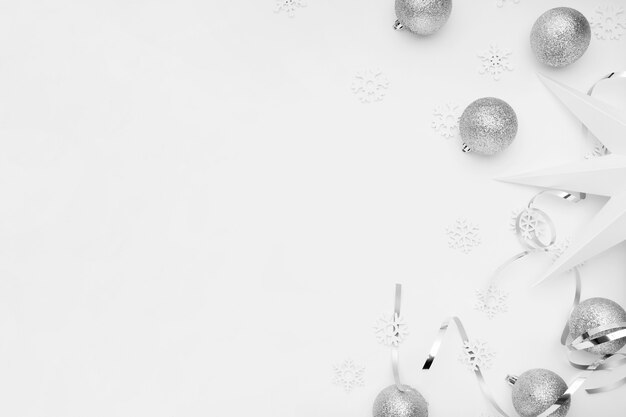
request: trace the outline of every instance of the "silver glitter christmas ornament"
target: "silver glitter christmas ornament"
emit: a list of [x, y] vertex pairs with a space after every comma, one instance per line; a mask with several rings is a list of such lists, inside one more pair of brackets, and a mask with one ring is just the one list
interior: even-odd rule
[[397, 20], [393, 28], [400, 29], [405, 28], [414, 33], [421, 35], [430, 35], [438, 31], [447, 21], [451, 13], [452, 7], [452, 0], [395, 0], [395, 8]]
[[374, 402], [373, 409], [373, 417], [428, 417], [428, 404], [422, 395], [415, 389], [406, 385], [401, 385], [404, 391], [400, 391], [394, 384], [380, 391]]
[[536, 57], [542, 63], [554, 67], [564, 67], [578, 60], [585, 52], [590, 44], [591, 36], [591, 27], [584, 15], [574, 9], [565, 7], [557, 7], [546, 12], [538, 18], [532, 28], [530, 37], [531, 47]]
[[470, 151], [486, 155], [493, 155], [507, 148], [514, 141], [518, 127], [518, 122], [516, 114], [512, 107], [502, 100], [497, 98], [489, 97], [479, 99], [470, 104], [464, 111], [460, 118], [459, 125], [460, 134], [464, 144], [463, 150], [466, 152]]
[[[586, 332], [602, 326], [615, 325], [626, 321], [626, 311], [617, 303], [608, 299], [602, 298], [591, 298], [582, 302], [573, 310], [569, 320], [570, 335], [574, 339]], [[620, 339], [608, 342], [586, 349], [590, 352], [603, 355], [608, 354], [612, 354], [618, 351], [626, 345], [626, 338]], [[605, 335], [612, 332], [608, 330], [603, 332], [598, 333], [598, 335]]]
[[[510, 377], [506, 378], [513, 383], [512, 401], [515, 409], [521, 417], [535, 417], [539, 415], [555, 404], [556, 400], [568, 389], [567, 385], [563, 379], [558, 375], [551, 371], [543, 369], [533, 369], [524, 373], [518, 377]], [[550, 414], [549, 417], [565, 417], [570, 408], [571, 400], [567, 400], [558, 410]]]

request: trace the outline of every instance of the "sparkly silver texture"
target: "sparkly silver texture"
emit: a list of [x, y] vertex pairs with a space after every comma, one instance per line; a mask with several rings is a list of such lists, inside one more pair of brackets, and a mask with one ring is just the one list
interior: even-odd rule
[[396, 15], [400, 24], [405, 28], [419, 35], [430, 35], [438, 31], [447, 21], [451, 13], [452, 7], [452, 0], [395, 0], [395, 7]]
[[[515, 409], [521, 417], [536, 417], [553, 405], [556, 401], [568, 388], [564, 380], [558, 375], [551, 371], [543, 369], [532, 369], [519, 376], [513, 386], [512, 401]], [[569, 400], [556, 411], [550, 414], [549, 417], [565, 417], [570, 407], [571, 400]]]
[[585, 52], [589, 46], [592, 34], [590, 24], [583, 14], [574, 9], [565, 7], [560, 7], [549, 10], [539, 17], [532, 28], [530, 37], [531, 47], [536, 57], [541, 63], [554, 67], [564, 67], [578, 60]]
[[[591, 298], [582, 302], [573, 310], [569, 320], [569, 327], [572, 338], [576, 338], [585, 332], [601, 326], [615, 324], [626, 321], [626, 311], [617, 303], [608, 299], [602, 298]], [[598, 354], [611, 354], [616, 352], [626, 345], [626, 338], [604, 343], [594, 347], [586, 349], [587, 351]], [[612, 332], [609, 330], [598, 334], [603, 335]]]
[[464, 111], [460, 118], [459, 127], [461, 137], [466, 147], [473, 152], [486, 155], [493, 155], [507, 148], [514, 141], [518, 127], [518, 122], [516, 114], [512, 107], [502, 100], [497, 98], [489, 97], [479, 99], [470, 104]]
[[374, 402], [373, 409], [373, 417], [428, 417], [428, 403], [420, 393], [413, 388], [406, 385], [401, 385], [404, 391], [400, 391], [394, 384], [380, 391]]

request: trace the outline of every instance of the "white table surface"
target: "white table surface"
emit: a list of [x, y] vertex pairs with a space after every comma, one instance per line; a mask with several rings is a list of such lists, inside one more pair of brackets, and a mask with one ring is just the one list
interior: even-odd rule
[[[448, 25], [434, 37], [424, 39], [390, 29], [395, 18], [393, 1], [312, 0], [292, 18], [274, 11], [274, 1], [60, 1], [0, 1], [0, 416], [135, 416], [369, 416], [375, 394], [392, 382], [388, 348], [377, 343], [372, 328], [378, 315], [392, 311], [394, 282], [404, 283], [403, 311], [411, 332], [402, 349], [402, 376], [428, 398], [431, 417], [495, 415], [482, 400], [473, 376], [458, 362], [459, 342], [451, 335], [430, 375], [417, 372], [441, 320], [452, 313], [462, 316], [472, 337], [484, 340], [497, 355], [486, 375], [501, 405], [512, 410], [504, 375], [538, 367], [551, 368], [569, 381], [578, 373], [568, 365], [558, 340], [573, 294], [572, 280], [565, 275], [534, 289], [529, 287], [550, 260], [540, 255], [514, 266], [507, 277], [510, 311], [490, 321], [473, 309], [474, 291], [484, 286], [491, 271], [521, 248], [507, 227], [512, 210], [523, 207], [536, 190], [495, 182], [494, 177], [580, 159], [593, 148], [577, 122], [535, 77], [538, 70], [582, 91], [607, 72], [626, 69], [626, 34], [619, 42], [594, 40], [582, 60], [562, 70], [548, 70], [534, 61], [527, 39], [534, 19], [549, 8], [567, 4], [590, 16], [598, 3], [584, 0], [509, 2], [499, 9], [493, 0], [456, 0]], [[433, 107], [451, 100], [462, 107], [482, 96], [498, 96], [513, 105], [520, 121], [518, 138], [506, 152], [489, 159], [461, 153], [458, 139], [442, 139], [430, 128]], [[622, 244], [584, 265], [584, 298], [604, 295], [626, 306], [626, 248]], [[625, 388], [606, 395], [576, 395], [569, 416], [624, 416]], [[576, 205], [545, 201], [563, 237], [572, 235], [604, 202], [597, 197]], [[362, 105], [349, 89], [355, 73], [379, 68], [390, 82], [383, 101]], [[497, 82], [479, 73], [477, 53], [493, 42], [511, 49], [514, 69]], [[461, 216], [479, 225], [483, 243], [468, 255], [448, 248], [445, 228]], [[334, 365], [348, 359], [365, 367], [364, 385], [348, 393], [332, 383]], [[626, 81], [610, 81], [597, 94], [626, 110]]]

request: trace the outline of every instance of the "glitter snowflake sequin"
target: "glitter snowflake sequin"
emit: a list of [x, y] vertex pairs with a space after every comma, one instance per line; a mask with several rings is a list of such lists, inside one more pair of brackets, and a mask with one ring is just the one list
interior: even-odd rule
[[496, 3], [497, 7], [502, 7], [507, 3], [512, 3], [517, 4], [521, 1], [519, 0], [496, 0]]
[[478, 226], [469, 222], [465, 219], [461, 218], [456, 221], [452, 226], [446, 229], [446, 233], [448, 236], [448, 243], [450, 248], [457, 249], [464, 253], [468, 254], [477, 246], [481, 243]]
[[355, 364], [352, 360], [347, 360], [340, 364], [334, 366], [334, 373], [333, 382], [335, 385], [342, 386], [346, 392], [350, 392], [356, 387], [364, 385], [364, 379], [363, 379], [365, 368]]
[[499, 80], [505, 71], [512, 71], [513, 67], [509, 60], [512, 52], [506, 49], [502, 49], [492, 43], [488, 49], [478, 54], [482, 64], [479, 70], [480, 74], [490, 74], [495, 81]]
[[435, 131], [436, 133], [445, 138], [450, 138], [456, 136], [459, 131], [459, 120], [460, 116], [459, 111], [459, 106], [452, 103], [448, 103], [436, 106], [433, 112], [433, 119], [431, 126]]
[[619, 40], [626, 30], [626, 15], [623, 7], [612, 5], [600, 5], [595, 10], [594, 14], [590, 20], [591, 26], [597, 39]]
[[476, 290], [476, 296], [477, 300], [475, 305], [475, 309], [482, 312], [490, 319], [501, 313], [508, 311], [507, 301], [509, 295], [493, 285], [486, 290]]
[[379, 317], [374, 327], [374, 332], [379, 343], [388, 346], [397, 346], [405, 340], [408, 335], [408, 326], [402, 317], [395, 313], [390, 316], [388, 315], [383, 315]]
[[277, 13], [284, 12], [290, 17], [294, 17], [296, 9], [304, 7], [307, 5], [306, 0], [276, 0], [275, 11]]
[[489, 369], [491, 366], [495, 355], [488, 347], [485, 342], [478, 340], [465, 342], [461, 353], [458, 360], [465, 365], [469, 371]]
[[386, 93], [389, 83], [385, 75], [381, 71], [368, 70], [357, 73], [354, 77], [352, 85], [352, 91], [359, 100], [363, 103], [370, 103], [382, 100]]

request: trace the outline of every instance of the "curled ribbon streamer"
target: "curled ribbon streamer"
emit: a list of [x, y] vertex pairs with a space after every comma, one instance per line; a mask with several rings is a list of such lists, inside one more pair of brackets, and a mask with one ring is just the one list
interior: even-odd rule
[[[626, 365], [626, 353], [620, 353], [608, 354], [603, 356], [590, 365], [572, 359], [572, 353], [596, 346], [604, 343], [620, 339], [626, 337], [626, 322], [617, 323], [605, 326], [601, 326], [584, 333], [566, 346], [570, 349], [570, 354], [568, 358], [570, 365], [578, 369], [588, 369], [593, 366], [595, 371], [604, 370], [611, 371], [615, 369], [621, 368]], [[605, 393], [626, 385], [626, 376], [611, 383], [585, 389], [586, 392], [590, 394]], [[604, 335], [599, 334], [608, 331], [610, 332]]]
[[[516, 235], [525, 249], [500, 265], [494, 272], [489, 283], [493, 284], [507, 267], [530, 254], [539, 251], [547, 251], [556, 243], [557, 235], [555, 224], [549, 215], [542, 210], [535, 207], [537, 199], [543, 195], [551, 195], [572, 203], [580, 202], [586, 198], [586, 193], [574, 193], [552, 190], [545, 190], [538, 193], [530, 199], [526, 210], [519, 214], [516, 220], [515, 227]], [[585, 384], [590, 373], [600, 369], [608, 369], [607, 363], [608, 357], [604, 357], [589, 364], [577, 364], [578, 369], [585, 371], [571, 383], [565, 393], [556, 400], [554, 404], [537, 417], [546, 417], [557, 411], [561, 407]], [[456, 323], [462, 339], [467, 340], [467, 336], [462, 324], [458, 318], [454, 317], [442, 323], [438, 337], [425, 364], [424, 369], [430, 368], [451, 320]], [[526, 214], [538, 218], [548, 227], [548, 234], [547, 239], [540, 236], [536, 228], [532, 228], [524, 235], [521, 223], [522, 216]], [[475, 372], [482, 392], [487, 401], [504, 417], [509, 417], [496, 402], [488, 390], [483, 376], [479, 368]], [[573, 270], [576, 284], [574, 298], [570, 313], [580, 302], [582, 284], [579, 270], [576, 266]], [[561, 342], [565, 345], [569, 332], [567, 323], [561, 336]], [[587, 392], [604, 392], [607, 387], [587, 389]], [[619, 386], [626, 383], [626, 377], [623, 382], [619, 381], [612, 385]]]
[[[544, 212], [534, 207], [536, 199], [541, 195], [548, 193], [570, 202], [576, 203], [586, 198], [586, 193], [572, 193], [561, 191], [546, 190], [537, 194], [529, 201], [528, 210], [534, 210], [530, 213], [541, 215], [550, 230], [550, 238], [548, 243], [540, 239], [535, 230], [530, 230], [530, 239], [524, 239], [520, 225], [521, 213], [516, 222], [516, 232], [521, 242], [526, 245], [529, 249], [515, 256], [500, 267], [495, 273], [499, 274], [506, 266], [536, 250], [547, 250], [556, 242], [556, 230], [550, 217]], [[599, 327], [586, 332], [568, 345], [569, 327], [566, 321], [561, 337], [561, 343], [568, 346], [569, 350], [581, 350], [596, 346], [600, 344], [626, 337], [626, 322]], [[626, 364], [626, 354], [615, 354], [613, 355], [606, 355], [589, 364], [584, 364], [571, 359], [571, 354], [568, 359], [569, 363], [575, 368], [590, 372], [601, 370], [613, 370]], [[581, 276], [578, 267], [573, 268], [575, 280], [575, 291], [573, 303], [568, 316], [568, 318], [580, 302], [582, 290]], [[585, 389], [587, 393], [592, 394], [610, 391], [626, 384], [626, 377], [607, 385]], [[570, 395], [583, 385], [587, 378], [586, 374], [576, 380], [569, 388], [575, 387], [575, 390], [568, 390]], [[626, 71], [617, 75], [621, 77], [626, 77]], [[610, 78], [616, 74], [612, 73], [602, 79]], [[556, 410], [552, 407], [552, 411], [545, 413], [548, 415]], [[591, 93], [597, 83], [590, 89]], [[610, 333], [602, 335], [606, 330]], [[624, 356], [621, 360], [618, 356]], [[617, 357], [619, 361], [613, 359]]]
[[[469, 339], [464, 326], [459, 318], [455, 316], [453, 316], [446, 319], [441, 325], [436, 338], [430, 350], [429, 355], [424, 364], [422, 370], [426, 371], [430, 369], [434, 362], [448, 330], [452, 321], [455, 324], [459, 335], [463, 343], [469, 343]], [[479, 366], [476, 366], [473, 372], [478, 380], [479, 386], [484, 397], [490, 405], [504, 417], [510, 417], [497, 403], [494, 398], [489, 389]]]
[[[571, 347], [576, 350], [581, 350], [594, 347], [599, 345], [605, 343], [621, 339], [626, 337], [626, 321], [598, 327], [583, 333], [579, 336], [571, 343]], [[609, 331], [611, 331], [607, 334], [599, 334]]]
[[[573, 352], [593, 347], [606, 342], [620, 339], [626, 337], [626, 323], [618, 323], [599, 327], [591, 330], [583, 334], [568, 344], [568, 325], [567, 322], [560, 342], [571, 350], [568, 358], [569, 364], [578, 369], [588, 369], [595, 365], [594, 370], [612, 370], [626, 365], [626, 353], [617, 353], [604, 356], [590, 365], [581, 363], [571, 358]], [[626, 385], [626, 377], [605, 385], [586, 389], [586, 393], [593, 394], [607, 392]], [[596, 87], [601, 82], [615, 77], [620, 78], [626, 78], [626, 71], [620, 72], [612, 72], [602, 77], [591, 86], [587, 92], [588, 96], [592, 96]], [[579, 304], [581, 288], [580, 276], [578, 274], [576, 284], [576, 295], [572, 311]], [[609, 151], [602, 143], [602, 149], [604, 154], [610, 153]], [[583, 133], [589, 134], [587, 127], [583, 125]], [[610, 332], [605, 335], [599, 334], [607, 331]]]
[[[575, 278], [575, 291], [574, 300], [569, 312], [568, 317], [570, 316], [576, 307], [580, 302], [582, 288], [581, 277], [580, 272], [578, 268], [574, 268]], [[567, 321], [566, 321], [561, 337], [561, 344], [566, 345], [569, 334], [570, 334], [569, 329], [569, 325]]]
[[[503, 271], [515, 262], [537, 251], [547, 251], [555, 244], [557, 237], [556, 227], [550, 216], [543, 211], [535, 207], [536, 200], [543, 195], [552, 195], [569, 202], [576, 203], [586, 198], [586, 193], [571, 193], [562, 191], [550, 190], [545, 190], [538, 193], [530, 199], [526, 209], [518, 215], [515, 224], [515, 231], [519, 241], [525, 248], [525, 250], [513, 256], [498, 267], [492, 275], [489, 281], [490, 285], [496, 282], [502, 274]], [[526, 213], [541, 217], [543, 221], [547, 226], [549, 230], [549, 239], [546, 241], [540, 237], [536, 229], [531, 229], [528, 233], [528, 237], [525, 237], [521, 225], [521, 218]], [[575, 273], [578, 281], [580, 280], [578, 268], [574, 268]], [[579, 302], [575, 301], [574, 307]]]
[[[619, 72], [612, 72], [604, 76], [597, 81], [591, 86], [587, 92], [588, 96], [592, 96], [596, 87], [603, 81], [616, 77], [617, 78], [626, 78], [626, 71]], [[609, 150], [602, 143], [602, 150], [604, 154], [608, 154]], [[586, 126], [583, 125], [583, 132], [585, 135], [589, 135], [589, 131]]]
[[[392, 362], [392, 368], [395, 384], [397, 389], [402, 392], [406, 392], [401, 382], [399, 371], [399, 349], [398, 345], [394, 345], [391, 350]], [[402, 284], [396, 284], [395, 289], [394, 316], [399, 318], [401, 310], [401, 296]]]
[[[596, 370], [612, 370], [626, 363], [626, 353], [616, 353], [612, 355], [605, 355], [605, 362], [596, 368]], [[568, 353], [570, 354], [568, 359], [573, 367], [582, 370], [586, 370], [593, 361], [589, 363], [582, 363], [575, 360], [571, 358], [572, 354], [577, 352], [572, 350]], [[611, 359], [617, 359], [615, 360], [609, 360]]]
[[[606, 361], [615, 355], [606, 355], [584, 367], [584, 372], [580, 375], [570, 384], [565, 392], [550, 407], [536, 417], [547, 417], [556, 412], [571, 399], [574, 394], [585, 384], [590, 374], [597, 370], [608, 368]], [[436, 338], [432, 345], [428, 356], [422, 367], [423, 372], [430, 370], [443, 343], [444, 338], [451, 324], [455, 323], [459, 336], [464, 344], [469, 343], [467, 332], [462, 322], [459, 317], [453, 316], [443, 321], [440, 327]], [[502, 409], [494, 398], [488, 387], [485, 379], [479, 366], [476, 366], [473, 372], [479, 384], [479, 387], [485, 399], [498, 413], [504, 417], [510, 417], [510, 415]], [[586, 389], [587, 392], [592, 393], [605, 392], [610, 389], [614, 389], [622, 385], [626, 384], [626, 378], [612, 384], [611, 386], [598, 388]], [[626, 357], [620, 360], [626, 362]]]
[[[569, 327], [566, 321], [561, 338], [561, 344], [568, 347], [570, 351], [568, 358], [570, 365], [577, 369], [597, 371], [602, 370], [613, 370], [626, 365], [626, 353], [618, 353], [606, 355], [596, 360], [590, 364], [578, 362], [572, 358], [572, 353], [593, 347], [608, 342], [621, 339], [626, 337], [626, 321], [598, 327], [590, 330], [584, 333], [573, 340], [569, 340]], [[585, 389], [586, 393], [593, 394], [602, 393], [614, 390], [626, 384], [626, 377], [625, 377], [609, 384]], [[580, 302], [582, 287], [581, 278], [578, 269], [574, 269], [575, 275], [576, 287], [574, 301], [569, 314], [570, 316], [574, 309]], [[601, 334], [608, 331], [608, 334]]]

